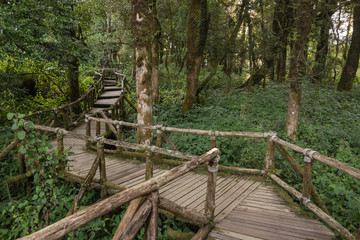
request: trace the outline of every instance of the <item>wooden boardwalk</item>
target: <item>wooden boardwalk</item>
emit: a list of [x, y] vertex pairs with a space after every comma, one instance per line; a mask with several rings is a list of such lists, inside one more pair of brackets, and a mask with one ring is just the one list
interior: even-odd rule
[[[258, 239], [278, 239], [282, 240], [303, 239], [330, 239], [334, 238], [334, 233], [318, 221], [301, 217], [294, 208], [281, 198], [275, 189], [271, 185], [247, 176], [217, 176], [215, 222], [217, 227], [208, 235], [214, 239], [232, 240], [239, 239], [257, 240]], [[160, 189], [160, 195], [163, 197], [173, 201], [182, 206], [204, 213], [204, 206], [206, 191], [207, 176], [191, 172], [169, 183]], [[107, 179], [112, 183], [127, 188], [134, 186], [144, 181], [145, 165], [130, 161], [126, 161], [107, 156], [106, 159], [106, 165]], [[85, 177], [97, 155], [85, 151], [85, 142], [83, 141], [66, 136], [64, 139], [65, 146], [70, 146], [75, 155], [70, 157], [73, 161], [69, 165], [70, 170]], [[81, 124], [73, 131], [81, 134], [85, 134], [85, 125]], [[154, 175], [157, 176], [167, 171], [159, 168], [154, 169]], [[92, 123], [91, 130], [91, 134], [95, 136], [95, 123]], [[106, 128], [102, 123], [102, 131]], [[100, 178], [97, 172], [96, 178]]]
[[104, 80], [106, 81], [105, 83], [104, 92], [100, 95], [98, 100], [94, 103], [94, 107], [97, 108], [107, 108], [114, 104], [122, 93], [122, 89], [121, 87], [117, 87], [116, 84], [115, 79], [111, 80]]

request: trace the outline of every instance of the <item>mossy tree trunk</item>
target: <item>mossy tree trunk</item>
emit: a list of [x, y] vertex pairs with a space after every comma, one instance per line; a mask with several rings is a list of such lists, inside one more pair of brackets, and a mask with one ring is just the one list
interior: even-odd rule
[[353, 32], [350, 47], [347, 56], [346, 62], [341, 75], [340, 81], [337, 86], [337, 91], [350, 91], [353, 86], [359, 62], [360, 48], [360, 0], [356, 0], [354, 4], [358, 4], [354, 7], [353, 18]]
[[[151, 78], [151, 32], [150, 28], [151, 20], [151, 16], [149, 11], [152, 1], [148, 0], [132, 0], [133, 13], [132, 14], [132, 22], [133, 26], [132, 29], [135, 40], [135, 57], [136, 65], [135, 63], [137, 102], [137, 122], [140, 124], [149, 125], [153, 125], [152, 106], [152, 93], [151, 89], [152, 85]], [[138, 128], [137, 133], [137, 143], [151, 145], [152, 131]]]
[[159, 21], [157, 17], [156, 0], [152, 0], [151, 13], [151, 25], [152, 41], [152, 45], [151, 49], [152, 53], [152, 63], [151, 61], [152, 67], [152, 98], [154, 103], [158, 103], [159, 97], [159, 72], [158, 68], [159, 62], [159, 42], [161, 35], [161, 26]]
[[297, 13], [296, 20], [296, 39], [292, 48], [290, 62], [289, 74], [290, 84], [288, 106], [286, 128], [287, 135], [294, 139], [296, 138], [296, 133], [298, 122], [300, 107], [300, 103], [302, 96], [302, 90], [301, 81], [304, 76], [304, 72], [299, 71], [301, 66], [305, 66], [306, 62], [305, 56], [304, 52], [306, 48], [307, 37], [311, 29], [313, 0], [299, 0], [299, 1], [296, 13]]
[[182, 113], [184, 113], [191, 109], [195, 101], [199, 74], [202, 61], [202, 57], [205, 47], [207, 36], [208, 29], [209, 25], [209, 20], [207, 10], [207, 0], [191, 0], [189, 8], [187, 39], [188, 52], [187, 57], [187, 66], [186, 89], [185, 98], [182, 107]]

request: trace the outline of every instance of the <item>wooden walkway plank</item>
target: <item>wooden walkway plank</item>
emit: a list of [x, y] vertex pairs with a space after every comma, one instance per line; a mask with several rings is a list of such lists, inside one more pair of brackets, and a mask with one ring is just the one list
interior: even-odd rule
[[229, 201], [230, 203], [226, 206], [225, 205], [227, 204], [222, 204], [226, 207], [219, 207], [218, 209], [215, 209], [215, 216], [216, 216], [215, 220], [216, 222], [220, 221], [225, 217], [240, 203], [253, 191], [262, 183], [259, 182], [251, 182], [245, 189], [245, 187], [240, 189], [238, 193], [234, 196], [237, 196], [231, 200], [233, 201]]
[[254, 216], [245, 212], [240, 214], [231, 213], [225, 218], [229, 220], [238, 221], [256, 226], [270, 227], [276, 229], [285, 229], [301, 234], [305, 236], [306, 235], [310, 237], [321, 237], [324, 235], [332, 236], [328, 233], [328, 229], [324, 230], [321, 225], [313, 226], [311, 222], [302, 222], [296, 221], [292, 222], [290, 221], [285, 221], [280, 218], [276, 220], [272, 219], [267, 219], [267, 221], [262, 217]]
[[202, 177], [196, 174], [194, 174], [193, 173], [192, 178], [190, 178], [181, 182], [181, 183], [162, 193], [162, 196], [168, 198], [169, 200], [174, 198], [178, 199], [177, 198], [176, 196], [180, 194], [180, 195], [185, 193], [186, 192], [191, 192], [196, 184], [193, 183], [196, 182], [200, 182], [204, 180], [204, 178], [200, 178]]
[[[198, 191], [196, 190], [207, 181], [207, 176], [201, 175], [199, 177], [198, 175], [195, 182], [190, 182], [185, 186], [178, 190], [178, 192], [173, 193], [168, 199], [175, 202], [179, 199], [183, 197], [188, 197], [190, 194], [190, 196], [194, 194], [194, 191]], [[166, 195], [163, 196], [166, 197]]]
[[240, 239], [245, 240], [263, 240], [260, 238], [258, 238], [245, 235], [238, 233], [225, 230], [221, 229], [222, 230], [215, 230], [215, 231], [210, 233], [210, 236], [216, 239], [223, 240], [236, 240]]
[[194, 180], [198, 177], [197, 175], [193, 173], [189, 173], [186, 177], [185, 175], [184, 178], [180, 178], [169, 183], [169, 186], [165, 187], [167, 188], [162, 189], [159, 191], [162, 196], [169, 196], [173, 193], [176, 192], [184, 186], [187, 186], [189, 183], [190, 182]]
[[[195, 210], [195, 208], [199, 205], [203, 204], [205, 202], [207, 185], [205, 183], [202, 188], [196, 193], [196, 197], [189, 198], [188, 204], [186, 205], [185, 203], [183, 206], [187, 207], [187, 208]], [[217, 183], [224, 180], [224, 178], [218, 177], [217, 178]]]
[[[215, 218], [216, 228], [208, 235], [214, 239], [223, 240], [258, 240], [262, 239], [277, 240], [317, 239], [322, 240], [332, 239], [335, 235], [319, 221], [300, 217], [292, 207], [280, 197], [276, 190], [271, 185], [254, 180], [249, 177], [229, 176], [230, 177], [217, 176], [215, 199]], [[199, 212], [204, 213], [207, 181], [207, 175], [190, 172], [164, 186], [159, 190], [160, 195], [180, 205]], [[145, 181], [145, 163], [139, 164], [130, 161], [126, 161], [107, 157], [105, 158], [107, 178], [111, 183], [127, 188], [134, 186]], [[65, 148], [70, 148], [76, 154], [68, 157], [74, 161], [69, 163], [70, 171], [86, 176], [97, 155], [84, 150], [87, 142], [70, 137], [64, 137]], [[104, 98], [97, 101], [109, 102], [115, 100], [109, 97], [115, 96], [117, 92], [104, 92]], [[73, 131], [85, 135], [85, 123], [81, 122]], [[95, 137], [96, 129], [96, 123], [91, 120], [91, 135]], [[158, 176], [167, 171], [154, 167], [154, 176]], [[105, 133], [105, 124], [101, 122], [101, 133]], [[56, 139], [51, 142], [56, 147]], [[101, 111], [101, 107], [93, 111]], [[95, 175], [99, 178], [99, 170]]]

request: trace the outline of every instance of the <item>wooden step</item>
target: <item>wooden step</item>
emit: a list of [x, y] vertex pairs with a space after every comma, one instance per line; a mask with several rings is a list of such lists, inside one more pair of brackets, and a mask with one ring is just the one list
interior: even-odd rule
[[121, 93], [123, 92], [121, 91], [117, 90], [119, 91], [106, 91], [99, 96], [99, 99], [104, 99], [115, 98], [119, 98]]
[[107, 108], [114, 104], [117, 100], [119, 98], [112, 98], [108, 99], [101, 99], [97, 100], [94, 104], [94, 107], [103, 108]]
[[106, 91], [115, 91], [122, 90], [122, 88], [121, 87], [113, 86], [105, 86], [104, 89]]

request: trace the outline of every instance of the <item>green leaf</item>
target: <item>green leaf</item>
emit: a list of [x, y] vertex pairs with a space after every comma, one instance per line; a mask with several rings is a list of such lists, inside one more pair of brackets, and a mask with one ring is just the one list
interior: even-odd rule
[[7, 119], [10, 120], [12, 120], [15, 115], [14, 113], [8, 113], [7, 115]]
[[21, 154], [25, 154], [26, 153], [26, 149], [25, 148], [24, 149], [22, 145], [19, 150]]
[[18, 118], [24, 118], [25, 116], [25, 114], [18, 114]]
[[17, 132], [17, 137], [21, 140], [23, 140], [24, 139], [26, 135], [25, 131], [21, 131]]
[[18, 125], [17, 122], [14, 122], [11, 128], [13, 130], [17, 130], [18, 129]]

